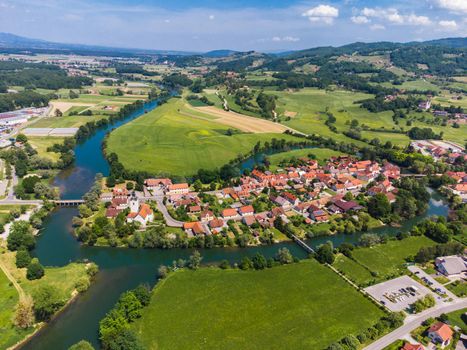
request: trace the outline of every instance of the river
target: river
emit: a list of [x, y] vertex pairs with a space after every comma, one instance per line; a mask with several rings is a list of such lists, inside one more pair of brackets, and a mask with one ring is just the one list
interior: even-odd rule
[[[88, 259], [98, 264], [100, 271], [88, 291], [79, 297], [57, 317], [21, 348], [31, 350], [63, 350], [82, 339], [90, 341], [98, 349], [98, 323], [113, 306], [121, 293], [142, 283], [148, 283], [151, 287], [156, 281], [157, 268], [162, 264], [169, 265], [176, 259], [189, 257], [191, 250], [183, 249], [162, 250], [157, 248], [151, 250], [102, 247], [88, 247], [80, 245], [72, 234], [71, 220], [78, 212], [76, 208], [61, 208], [52, 212], [45, 221], [37, 241], [34, 253], [45, 266], [62, 266], [74, 261]], [[92, 186], [96, 172], [108, 175], [109, 167], [101, 151], [104, 136], [113, 129], [130, 121], [157, 107], [157, 102], [151, 102], [122, 120], [98, 130], [94, 135], [76, 146], [75, 151], [76, 160], [74, 167], [61, 172], [55, 179], [55, 185], [59, 186], [63, 199], [71, 199], [80, 198]], [[246, 248], [217, 248], [201, 250], [204, 263], [213, 263], [226, 259], [236, 263], [244, 256], [251, 256], [259, 251], [267, 257], [274, 255], [280, 247], [287, 247], [293, 255], [303, 259], [306, 253], [294, 243], [282, 243], [277, 245]], [[433, 193], [427, 213], [422, 216], [404, 223], [403, 227], [397, 229], [386, 227], [373, 230], [373, 232], [392, 234], [402, 230], [408, 230], [416, 222], [429, 215], [446, 215], [448, 209], [437, 193]], [[307, 241], [313, 247], [330, 240], [337, 246], [345, 241], [356, 243], [360, 234], [352, 235], [337, 235], [329, 237], [318, 237]]]

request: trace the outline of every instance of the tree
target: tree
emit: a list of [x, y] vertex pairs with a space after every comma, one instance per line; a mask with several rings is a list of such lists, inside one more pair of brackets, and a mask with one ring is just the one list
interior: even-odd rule
[[95, 350], [93, 346], [88, 342], [84, 340], [82, 340], [68, 348], [68, 350]]
[[377, 193], [377, 194], [370, 198], [369, 202], [368, 203], [368, 210], [369, 214], [378, 219], [381, 218], [388, 216], [391, 212], [391, 206], [388, 199], [385, 194], [379, 193]]
[[239, 265], [240, 269], [244, 270], [248, 270], [252, 268], [253, 266], [253, 264], [250, 258], [248, 257], [243, 257]]
[[20, 143], [24, 143], [23, 144], [27, 142], [28, 140], [27, 136], [25, 134], [21, 133], [19, 133], [16, 137], [16, 141]]
[[7, 240], [7, 245], [9, 250], [13, 251], [17, 250], [21, 248], [28, 250], [33, 249], [35, 245], [35, 241], [34, 237], [32, 233], [32, 227], [28, 222], [24, 221], [15, 221], [12, 225]]
[[259, 270], [265, 269], [267, 267], [267, 263], [266, 258], [259, 252], [255, 254], [255, 255], [252, 259], [252, 261], [254, 269]]
[[282, 264], [289, 264], [293, 262], [294, 260], [292, 255], [288, 249], [284, 247], [284, 248], [279, 249], [277, 254], [276, 255], [276, 260], [280, 262]]
[[42, 266], [37, 258], [33, 258], [27, 267], [26, 278], [30, 280], [34, 280], [39, 279], [43, 277], [45, 273], [43, 266]]
[[27, 329], [33, 325], [35, 321], [34, 312], [33, 308], [34, 304], [32, 297], [30, 295], [26, 295], [21, 297], [16, 307], [14, 322], [15, 326], [22, 329]]
[[134, 290], [133, 288], [133, 292], [136, 297], [140, 302], [142, 306], [146, 306], [150, 304], [149, 303], [151, 298], [150, 288], [148, 285], [144, 284], [139, 284]]
[[361, 246], [366, 247], [370, 247], [375, 245], [381, 243], [381, 238], [377, 234], [365, 233], [360, 238], [359, 242]]
[[62, 117], [63, 115], [62, 111], [58, 109], [56, 109], [55, 112], [55, 117]]
[[63, 296], [61, 294], [58, 288], [51, 285], [39, 285], [33, 295], [34, 305], [34, 309], [35, 315], [38, 321], [46, 321], [50, 319], [53, 314], [61, 308], [64, 304]]
[[329, 264], [333, 264], [335, 258], [332, 247], [329, 243], [324, 244], [320, 245], [316, 253], [316, 258], [320, 263], [325, 264], [325, 263]]
[[191, 256], [189, 258], [189, 265], [188, 263], [189, 268], [195, 270], [199, 268], [202, 259], [201, 255], [198, 250], [195, 250]]
[[23, 268], [28, 266], [31, 262], [31, 257], [28, 251], [24, 249], [20, 249], [22, 250], [18, 250], [16, 254], [16, 266], [19, 268]]
[[128, 329], [125, 329], [120, 332], [103, 343], [103, 348], [106, 350], [144, 350], [144, 347], [140, 343], [134, 332]]
[[356, 350], [360, 346], [360, 342], [358, 340], [354, 335], [349, 335], [347, 336], [341, 340], [342, 344], [346, 347], [346, 349], [352, 350]]
[[120, 310], [123, 312], [125, 319], [129, 322], [134, 322], [137, 318], [141, 317], [142, 304], [133, 292], [134, 291], [130, 291], [122, 294], [116, 306]]

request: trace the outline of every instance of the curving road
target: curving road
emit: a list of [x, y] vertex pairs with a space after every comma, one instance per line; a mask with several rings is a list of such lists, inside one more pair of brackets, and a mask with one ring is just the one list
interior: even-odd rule
[[156, 201], [158, 210], [162, 213], [166, 222], [167, 226], [174, 227], [183, 227], [183, 222], [176, 220], [172, 218], [163, 202], [162, 198], [157, 198]]
[[414, 316], [408, 316], [405, 321], [405, 324], [397, 329], [364, 348], [364, 350], [380, 350], [384, 348], [399, 339], [403, 338], [413, 330], [420, 326], [427, 319], [431, 317], [437, 317], [444, 313], [447, 313], [462, 309], [467, 307], [467, 299], [457, 299], [457, 300], [448, 304], [440, 305]]

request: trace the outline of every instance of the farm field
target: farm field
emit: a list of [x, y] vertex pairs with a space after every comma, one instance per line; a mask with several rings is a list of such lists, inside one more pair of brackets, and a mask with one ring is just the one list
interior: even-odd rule
[[174, 273], [155, 287], [150, 305], [144, 310], [142, 318], [136, 321], [132, 326], [147, 349], [246, 349], [321, 349], [349, 334], [355, 333], [374, 324], [383, 314], [377, 307], [349, 285], [335, 273], [313, 260], [307, 260], [296, 264], [281, 266], [261, 271], [225, 270], [206, 268], [196, 271], [183, 270]]
[[101, 115], [84, 116], [78, 115], [73, 116], [49, 117], [40, 119], [35, 122], [30, 124], [30, 127], [37, 128], [78, 128], [82, 125], [86, 124], [88, 122], [93, 121], [97, 121], [101, 119], [107, 118], [109, 116]]
[[435, 242], [424, 236], [413, 236], [400, 241], [398, 240], [391, 240], [384, 244], [377, 245], [369, 248], [360, 248], [356, 249], [352, 252], [352, 256], [360, 263], [367, 267], [372, 271], [377, 273], [379, 278], [391, 274], [396, 273], [402, 269], [406, 269], [401, 266], [405, 263], [405, 259], [416, 254], [421, 247], [425, 247], [435, 245]]
[[58, 161], [60, 157], [60, 153], [51, 152], [47, 152], [47, 148], [56, 144], [63, 144], [65, 137], [43, 136], [45, 137], [37, 136], [29, 136], [28, 141], [31, 145], [38, 153], [39, 156], [45, 158], [49, 159], [53, 161]]
[[155, 174], [192, 175], [200, 168], [211, 169], [222, 166], [239, 155], [250, 152], [258, 141], [262, 142], [269, 141], [273, 138], [295, 140], [293, 136], [276, 133], [264, 133], [260, 134], [240, 133], [228, 136], [227, 131], [232, 128], [216, 122], [202, 118], [198, 118], [194, 115], [188, 116], [182, 114], [186, 109], [186, 102], [182, 99], [175, 98], [155, 110], [117, 129], [111, 133], [107, 141], [107, 153], [115, 152], [125, 167], [132, 170], [147, 171]]

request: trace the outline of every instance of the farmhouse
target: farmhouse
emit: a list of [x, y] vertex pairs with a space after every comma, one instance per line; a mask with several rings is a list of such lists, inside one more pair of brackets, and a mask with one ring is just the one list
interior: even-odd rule
[[150, 222], [154, 221], [154, 215], [152, 210], [149, 205], [144, 203], [140, 205], [138, 200], [134, 195], [130, 201], [130, 212], [127, 217], [127, 222], [131, 223], [132, 222], [138, 222], [144, 227]]
[[453, 333], [453, 332], [450, 327], [446, 324], [442, 322], [437, 322], [430, 327], [428, 331], [428, 336], [434, 343], [438, 343], [443, 348], [448, 345], [449, 345], [452, 339]]
[[147, 189], [151, 191], [162, 188], [166, 188], [171, 185], [172, 185], [172, 181], [170, 179], [166, 178], [151, 178], [145, 180], [144, 183]]

